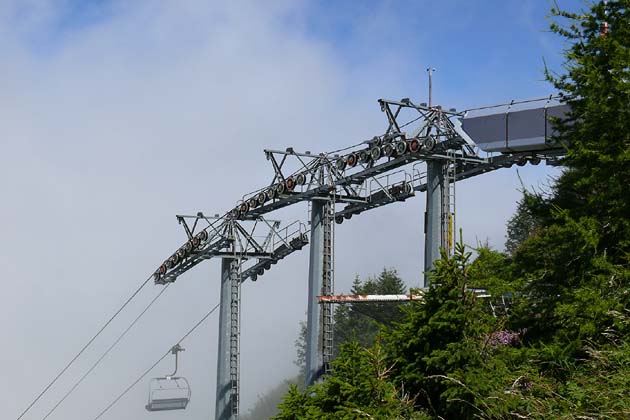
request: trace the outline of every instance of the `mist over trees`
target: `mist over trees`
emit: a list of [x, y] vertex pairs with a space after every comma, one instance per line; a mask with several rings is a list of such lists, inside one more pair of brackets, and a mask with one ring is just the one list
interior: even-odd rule
[[257, 402], [244, 414], [239, 415], [239, 420], [255, 420], [268, 419], [274, 416], [278, 413], [278, 406], [284, 396], [288, 391], [291, 385], [295, 385], [298, 386], [304, 382], [303, 376], [296, 376], [296, 377], [286, 380], [258, 396]]
[[[477, 259], [460, 241], [453, 256], [437, 260], [424, 301], [395, 306], [368, 321], [358, 305], [338, 311], [340, 343], [332, 374], [307, 390], [289, 387], [275, 419], [630, 419], [630, 189], [630, 0], [594, 3], [587, 11], [575, 14], [552, 8], [552, 30], [567, 41], [563, 74], [546, 73], [549, 80], [572, 108], [567, 121], [557, 122], [560, 141], [567, 147], [563, 173], [547, 192], [526, 192], [508, 226], [506, 254], [484, 248], [477, 250]], [[470, 290], [476, 287], [486, 288], [493, 298], [480, 298]], [[361, 291], [367, 284], [356, 281], [352, 291]]]

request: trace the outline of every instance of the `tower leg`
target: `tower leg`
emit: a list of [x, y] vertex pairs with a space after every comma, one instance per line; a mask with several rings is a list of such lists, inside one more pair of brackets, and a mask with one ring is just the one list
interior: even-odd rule
[[443, 243], [442, 232], [444, 213], [444, 195], [448, 190], [445, 185], [445, 180], [443, 166], [442, 162], [435, 160], [427, 161], [427, 181], [425, 223], [424, 277], [424, 288], [429, 287], [430, 282], [428, 273], [433, 270], [434, 261], [440, 258], [440, 248]]
[[324, 253], [324, 222], [325, 211], [327, 203], [323, 201], [311, 201], [311, 227], [309, 273], [308, 294], [307, 317], [306, 357], [305, 380], [306, 386], [310, 386], [318, 379], [322, 372], [323, 368], [323, 356], [320, 351], [322, 347], [321, 335], [322, 319], [322, 313], [321, 308], [317, 301], [317, 296], [321, 294], [323, 285]]
[[240, 297], [239, 293], [240, 283], [237, 260], [232, 258], [223, 258], [221, 268], [221, 286], [217, 364], [217, 378], [215, 412], [215, 420], [235, 420], [238, 416], [238, 353]]

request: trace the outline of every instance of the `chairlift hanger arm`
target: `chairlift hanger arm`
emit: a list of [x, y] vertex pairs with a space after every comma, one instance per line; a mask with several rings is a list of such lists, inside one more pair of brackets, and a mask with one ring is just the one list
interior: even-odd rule
[[186, 350], [183, 348], [178, 344], [177, 344], [171, 348], [171, 353], [175, 355], [175, 368], [172, 374], [171, 375], [167, 375], [166, 378], [171, 378], [175, 377], [176, 374], [178, 369], [178, 356], [179, 352]]

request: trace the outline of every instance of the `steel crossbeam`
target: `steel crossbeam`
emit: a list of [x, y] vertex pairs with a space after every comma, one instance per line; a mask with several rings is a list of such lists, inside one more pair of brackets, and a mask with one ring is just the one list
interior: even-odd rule
[[[306, 234], [306, 228], [302, 222], [295, 222], [281, 229], [280, 222], [268, 220], [261, 217], [251, 221], [238, 221], [219, 217], [209, 218], [200, 214], [196, 216], [177, 216], [183, 225], [189, 240], [160, 267], [165, 267], [162, 274], [159, 269], [154, 275], [156, 284], [164, 284], [173, 282], [182, 274], [205, 260], [220, 257], [233, 257], [243, 261], [258, 259], [278, 260], [301, 248]], [[196, 233], [194, 229], [200, 220], [206, 220], [208, 225]], [[184, 220], [195, 219], [192, 230]], [[173, 260], [174, 255], [178, 260]]]

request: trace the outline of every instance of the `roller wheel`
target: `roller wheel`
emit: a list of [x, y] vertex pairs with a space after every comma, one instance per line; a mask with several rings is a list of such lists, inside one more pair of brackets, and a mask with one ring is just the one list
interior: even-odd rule
[[371, 159], [374, 161], [378, 161], [376, 160], [380, 159], [382, 152], [381, 148], [377, 146], [373, 147], [372, 147], [370, 151]]
[[388, 157], [392, 157], [394, 156], [396, 152], [394, 146], [391, 143], [385, 144], [382, 149], [383, 156], [384, 155]]
[[406, 153], [407, 149], [407, 143], [404, 141], [399, 141], [395, 144], [396, 153], [400, 156]]
[[293, 191], [295, 188], [296, 184], [294, 178], [290, 177], [288, 178], [285, 180], [286, 188], [288, 191]]
[[410, 140], [409, 139], [408, 146], [409, 150], [411, 153], [415, 153], [419, 152], [421, 148], [421, 144], [419, 140], [415, 138]]
[[370, 152], [367, 150], [363, 150], [359, 152], [359, 156], [358, 157], [359, 163], [367, 163], [370, 159]]
[[351, 153], [347, 158], [347, 162], [348, 166], [353, 167], [358, 163], [358, 158], [356, 153]]
[[259, 206], [263, 206], [267, 199], [267, 196], [265, 192], [262, 192], [258, 194], [256, 199], [257, 201]]
[[436, 142], [434, 138], [432, 137], [427, 137], [424, 141], [422, 147], [425, 150], [423, 151], [429, 152], [433, 150], [436, 144]]

